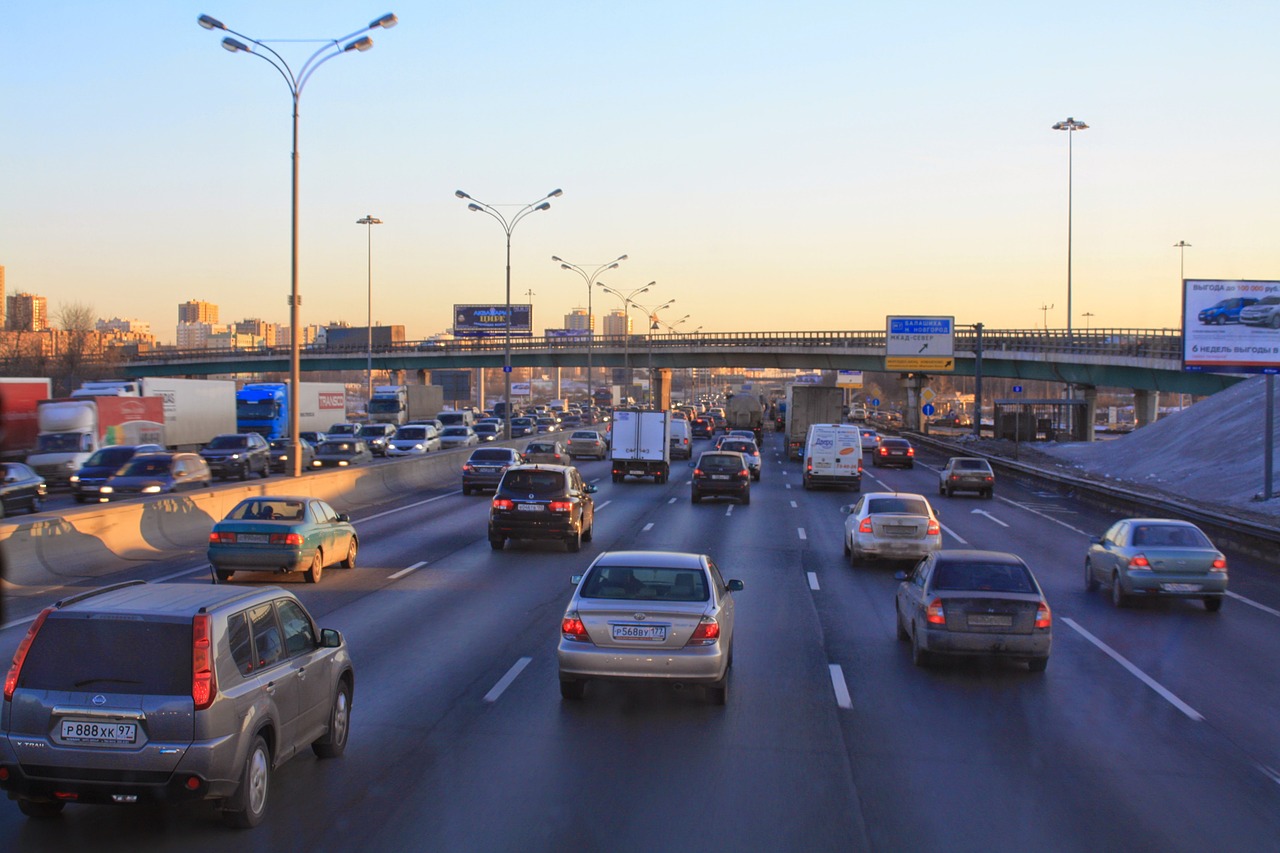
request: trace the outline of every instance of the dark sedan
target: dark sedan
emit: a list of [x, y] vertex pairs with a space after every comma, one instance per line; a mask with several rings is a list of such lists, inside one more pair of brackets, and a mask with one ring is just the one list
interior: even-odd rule
[[212, 474], [205, 460], [195, 453], [140, 453], [107, 480], [99, 489], [99, 499], [103, 501], [114, 500], [129, 496], [178, 492], [209, 487], [212, 483]]
[[0, 483], [0, 514], [7, 516], [21, 509], [32, 513], [39, 512], [47, 493], [46, 481], [27, 465], [19, 463], [0, 463], [3, 470], [3, 477]]
[[[289, 464], [290, 438], [280, 438], [269, 441], [271, 452], [271, 469], [275, 471], [284, 472], [293, 468]], [[305, 470], [313, 466], [315, 450], [313, 445], [305, 438], [299, 438], [299, 455], [301, 459], [302, 469]]]
[[872, 464], [876, 467], [896, 466], [908, 468], [913, 468], [915, 452], [913, 447], [907, 439], [888, 437], [881, 437], [878, 448], [872, 454]]
[[99, 490], [106, 480], [138, 454], [150, 452], [162, 452], [165, 448], [155, 444], [142, 445], [114, 445], [101, 448], [92, 454], [81, 468], [69, 478], [69, 486], [76, 502], [95, 501], [99, 500]]
[[315, 450], [312, 467], [345, 467], [356, 464], [371, 462], [373, 457], [366, 443], [361, 439], [327, 440], [319, 445]]

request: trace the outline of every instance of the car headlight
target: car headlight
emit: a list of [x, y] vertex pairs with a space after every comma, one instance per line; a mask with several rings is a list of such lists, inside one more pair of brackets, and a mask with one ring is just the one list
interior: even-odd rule
[[417, 444], [413, 445], [413, 449], [416, 450], [425, 450], [424, 445], [419, 443], [420, 444]]
[[338, 464], [339, 467], [347, 466], [349, 464], [347, 460], [339, 460], [337, 464]]
[[73, 474], [69, 479], [69, 482], [73, 483], [77, 483], [81, 480], [78, 475]]
[[240, 458], [240, 454], [236, 453], [234, 453], [229, 457], [233, 460], [237, 460]]
[[99, 488], [100, 494], [110, 494], [114, 492], [113, 487], [105, 485]]
[[145, 487], [140, 491], [144, 494], [151, 494], [160, 493], [162, 490], [159, 485], [150, 485]]
[[289, 457], [286, 455], [280, 455], [277, 460], [283, 462], [288, 461]]

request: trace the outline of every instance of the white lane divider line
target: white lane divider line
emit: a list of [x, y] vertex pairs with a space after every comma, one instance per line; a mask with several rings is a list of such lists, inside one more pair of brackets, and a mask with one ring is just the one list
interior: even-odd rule
[[785, 485], [785, 489], [789, 490], [791, 489], [791, 485], [788, 483], [786, 484]]
[[653, 522], [647, 524], [642, 528], [642, 532], [649, 532], [654, 526]]
[[725, 512], [726, 517], [730, 517], [732, 515], [735, 504], [730, 504], [726, 509], [726, 514]]
[[175, 578], [197, 573], [210, 573], [212, 567], [207, 563], [199, 566], [185, 569], [175, 573], [150, 580], [151, 583], [157, 583], [166, 582]]
[[1226, 595], [1243, 603], [1268, 613], [1275, 616], [1280, 617], [1280, 611], [1267, 606], [1231, 591], [1227, 591]]
[[815, 572], [808, 572], [807, 574], [809, 586], [812, 591], [819, 591], [819, 582]]
[[971, 514], [978, 514], [984, 516], [1003, 527], [1007, 528], [1010, 526], [985, 510], [975, 509], [971, 510]]
[[668, 504], [673, 504], [676, 502], [677, 498], [673, 497], [668, 500]]
[[485, 702], [492, 703], [496, 701], [515, 679], [531, 661], [531, 657], [521, 657], [517, 661], [483, 698]]
[[460, 490], [440, 495], [420, 501], [412, 503], [366, 517], [357, 520], [359, 523], [363, 523], [424, 505], [449, 497], [460, 494]]
[[799, 539], [803, 540], [807, 540], [807, 535], [805, 529], [801, 527], [802, 528], [797, 528]]
[[1063, 621], [1074, 630], [1106, 654], [1112, 658], [1124, 668], [1193, 721], [1204, 721], [1203, 716], [1145, 673], [1119, 653], [1068, 617], [1064, 617]]
[[389, 576], [389, 579], [396, 580], [414, 571], [427, 565], [428, 561], [421, 561], [394, 573]]
[[1265, 765], [1257, 764], [1256, 767], [1273, 782], [1280, 784], [1280, 773]]
[[612, 500], [607, 500], [595, 506], [595, 511], [602, 509], [612, 503]]
[[843, 673], [841, 666], [837, 664], [830, 664], [829, 667], [833, 689], [835, 693], [838, 707], [845, 709], [852, 709], [852, 701]]
[[966, 545], [970, 543], [950, 528], [940, 523], [940, 525], [946, 532], [960, 543]]
[[796, 501], [792, 500], [791, 502], [790, 500], [790, 506], [793, 508], [798, 508], [798, 505]]
[[1032, 513], [1043, 518], [1058, 524], [1072, 531], [1084, 536], [1092, 535], [1047, 513], [1041, 512], [1025, 504], [1017, 502], [1001, 496], [995, 496], [998, 500]]

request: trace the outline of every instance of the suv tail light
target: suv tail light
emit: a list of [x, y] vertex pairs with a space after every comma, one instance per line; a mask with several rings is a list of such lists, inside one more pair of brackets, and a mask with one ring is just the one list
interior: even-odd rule
[[211, 705], [217, 693], [216, 678], [213, 669], [213, 660], [211, 650], [211, 617], [207, 612], [193, 616], [192, 696], [195, 710], [203, 710]]
[[514, 509], [514, 503], [512, 500], [504, 498], [495, 498], [492, 502], [492, 507], [494, 510], [509, 511]]
[[16, 687], [25, 658], [35, 637], [53, 608], [49, 607], [41, 611], [15, 652], [10, 669], [5, 680], [4, 695], [5, 701], [11, 701]]
[[910, 457], [914, 457], [914, 448], [912, 447], [908, 447], [907, 452], [907, 456]]
[[1039, 604], [1035, 620], [1034, 627], [1038, 629], [1047, 629], [1051, 627], [1051, 612], [1047, 603], [1043, 601]]
[[576, 612], [570, 612], [565, 615], [562, 621], [562, 637], [567, 640], [582, 642], [589, 642], [590, 640], [583, 623]]
[[686, 645], [714, 645], [720, 637], [720, 625], [712, 616], [703, 616], [700, 622], [691, 635]]
[[740, 471], [738, 475], [740, 479], [746, 480], [750, 478], [750, 474], [749, 470], [745, 469]]
[[694, 477], [701, 477], [705, 476], [703, 471], [699, 468], [695, 468], [693, 474]]
[[926, 610], [926, 621], [931, 624], [945, 625], [945, 617], [942, 600], [936, 597], [928, 606]]
[[568, 513], [572, 511], [573, 505], [571, 501], [552, 501], [549, 505], [549, 509], [551, 512], [564, 513]]

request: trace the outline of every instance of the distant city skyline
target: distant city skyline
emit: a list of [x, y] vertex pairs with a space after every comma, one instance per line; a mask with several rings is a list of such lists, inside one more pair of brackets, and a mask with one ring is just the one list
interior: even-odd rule
[[[998, 328], [1067, 327], [1068, 136], [1072, 142], [1072, 300], [1075, 328], [1176, 327], [1181, 322], [1179, 276], [1233, 279], [1280, 279], [1277, 132], [1271, 60], [1280, 4], [1079, 3], [1067, 8], [987, 2], [862, 5], [801, 0], [784, 8], [721, 0], [692, 4], [662, 0], [625, 8], [575, 3], [439, 7], [414, 0], [394, 9], [400, 25], [372, 33], [374, 49], [337, 57], [320, 68], [300, 100], [299, 271], [302, 326], [367, 322], [404, 325], [411, 340], [447, 330], [453, 304], [502, 304], [505, 290], [504, 234], [489, 217], [470, 212], [456, 189], [510, 213], [560, 187], [550, 209], [525, 218], [511, 236], [511, 293], [532, 292], [534, 329], [552, 328], [588, 300], [584, 280], [551, 260], [553, 254], [588, 269], [626, 254], [627, 260], [598, 278], [623, 293], [654, 280], [653, 303], [677, 299], [675, 313], [707, 331], [877, 329], [889, 314], [934, 313]], [[11, 120], [0, 140], [7, 182], [0, 208], [0, 252], [9, 291], [44, 295], [53, 318], [67, 304], [89, 305], [97, 316], [144, 320], [163, 341], [173, 332], [173, 304], [193, 297], [221, 305], [222, 315], [288, 325], [290, 202], [290, 99], [278, 75], [263, 62], [219, 48], [220, 35], [196, 26], [202, 10], [253, 37], [332, 39], [389, 10], [328, 2], [223, 0], [214, 9], [140, 0], [107, 17], [74, 1], [53, 28], [39, 3], [0, 8], [0, 26], [15, 37], [0, 54]], [[596, 328], [621, 302], [598, 289], [592, 295]], [[270, 41], [297, 66], [311, 45]], [[1072, 135], [1051, 129], [1070, 116], [1090, 127]], [[363, 215], [383, 222], [369, 235]]]

